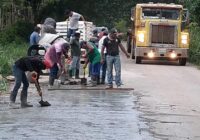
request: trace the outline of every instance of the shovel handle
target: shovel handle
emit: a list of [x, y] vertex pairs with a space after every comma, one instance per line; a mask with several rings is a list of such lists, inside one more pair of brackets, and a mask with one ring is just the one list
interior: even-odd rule
[[37, 89], [38, 93], [41, 97], [41, 100], [43, 100], [41, 89], [37, 79], [37, 74], [33, 73], [31, 76], [31, 77], [34, 82]]

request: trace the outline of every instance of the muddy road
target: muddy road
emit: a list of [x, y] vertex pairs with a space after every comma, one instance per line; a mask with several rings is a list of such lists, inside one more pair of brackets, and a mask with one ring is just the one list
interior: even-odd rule
[[[122, 79], [123, 84], [122, 88], [134, 88], [134, 91], [121, 90], [119, 91], [109, 91], [101, 90], [97, 91], [87, 90], [53, 90], [49, 91], [45, 89], [45, 83], [43, 89], [44, 95], [44, 99], [50, 102], [53, 105], [49, 107], [40, 107], [38, 103], [40, 99], [32, 85], [30, 91], [28, 100], [35, 106], [31, 108], [21, 109], [9, 109], [8, 102], [8, 95], [0, 95], [0, 139], [8, 140], [12, 139], [21, 140], [31, 139], [36, 140], [44, 139], [61, 140], [65, 139], [70, 140], [200, 140], [200, 92], [200, 71], [196, 68], [188, 64], [185, 66], [177, 66], [176, 63], [146, 62], [143, 64], [136, 65], [133, 60], [128, 60], [122, 56]], [[19, 104], [19, 96], [17, 100]]]

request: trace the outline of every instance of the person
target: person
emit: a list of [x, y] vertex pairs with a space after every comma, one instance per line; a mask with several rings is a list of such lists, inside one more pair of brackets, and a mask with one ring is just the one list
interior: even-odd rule
[[104, 50], [106, 47], [107, 54], [106, 58], [107, 68], [107, 78], [108, 84], [106, 88], [113, 88], [113, 65], [115, 68], [116, 75], [115, 78], [115, 82], [118, 88], [119, 87], [121, 86], [121, 65], [119, 53], [119, 47], [122, 50], [127, 57], [128, 58], [130, 57], [128, 53], [126, 51], [122, 44], [120, 39], [117, 36], [117, 30], [114, 28], [113, 27], [110, 31], [109, 36], [104, 39], [103, 46], [101, 50], [101, 62], [102, 64], [105, 60], [104, 54]]
[[98, 34], [99, 40], [104, 36], [104, 32], [106, 31], [107, 32], [106, 28], [102, 28], [100, 33]]
[[65, 9], [65, 14], [69, 20], [69, 24], [68, 28], [67, 35], [68, 40], [70, 40], [70, 37], [74, 35], [75, 31], [79, 30], [78, 29], [79, 24], [78, 23], [79, 20], [83, 20], [85, 25], [85, 20], [83, 16], [80, 14], [75, 12], [68, 9], [66, 11]]
[[61, 73], [65, 73], [65, 70], [64, 65], [63, 67], [61, 60], [62, 62], [62, 55], [65, 55], [67, 58], [68, 49], [69, 51], [70, 46], [68, 42], [62, 38], [57, 38], [59, 39], [56, 39], [52, 45], [48, 49], [47, 47], [47, 52], [46, 52], [44, 57], [48, 62], [49, 60], [50, 66], [51, 64], [49, 79], [49, 85], [51, 88], [54, 84], [55, 78], [56, 80], [59, 76], [58, 75], [59, 68], [61, 71]]
[[20, 97], [21, 102], [21, 106], [22, 108], [27, 107], [32, 107], [33, 105], [28, 104], [27, 101], [28, 91], [29, 83], [27, 78], [25, 72], [29, 71], [38, 76], [39, 79], [39, 75], [40, 71], [45, 69], [50, 68], [50, 66], [49, 62], [45, 60], [41, 60], [40, 58], [31, 56], [27, 56], [19, 59], [14, 63], [13, 68], [13, 73], [15, 78], [15, 82], [14, 87], [10, 95], [10, 104], [11, 106], [15, 104], [16, 99], [18, 91], [21, 85], [22, 82], [23, 84], [23, 86]]
[[[99, 43], [98, 35], [98, 31], [99, 30], [95, 29], [91, 32], [93, 32], [93, 34], [91, 38], [89, 39], [89, 43], [90, 42], [94, 43], [97, 48], [98, 48], [98, 41]], [[88, 74], [89, 78], [91, 75], [91, 73], [92, 69], [91, 71], [92, 67], [91, 63], [89, 63], [89, 76]]]
[[30, 46], [37, 45], [38, 45], [38, 44], [40, 37], [39, 33], [40, 33], [41, 28], [37, 26], [35, 26], [34, 31], [31, 33], [30, 38]]
[[83, 66], [84, 70], [87, 66], [88, 62], [92, 63], [91, 64], [92, 69], [91, 70], [91, 86], [97, 86], [95, 85], [99, 84], [100, 76], [99, 78], [100, 74], [100, 63], [101, 57], [99, 52], [96, 46], [91, 42], [82, 41], [80, 44], [81, 48], [87, 49], [86, 50], [86, 56], [88, 59], [85, 63], [84, 68]]
[[78, 79], [79, 79], [79, 75], [80, 63], [81, 50], [79, 42], [80, 36], [80, 32], [78, 31], [76, 31], [74, 37], [73, 37], [71, 41], [70, 39], [71, 50], [72, 64], [71, 62], [69, 73], [70, 79], [73, 75], [75, 70], [75, 78]]
[[[106, 57], [107, 53], [105, 48], [104, 50], [104, 54], [103, 57], [105, 58], [104, 62], [101, 64], [101, 68], [102, 72], [101, 77], [100, 76], [101, 82], [99, 83], [104, 84], [105, 84], [106, 71], [107, 67], [106, 62]], [[98, 49], [101, 54], [101, 50], [103, 45], [104, 40], [107, 36], [108, 35], [108, 31], [106, 30], [104, 30], [103, 35], [99, 41], [99, 46], [98, 44], [99, 48]]]
[[98, 33], [97, 29], [95, 29], [94, 28], [93, 33], [92, 37], [88, 40], [91, 42], [95, 44], [98, 49], [98, 44], [99, 40]]
[[56, 30], [56, 23], [55, 19], [54, 19], [50, 17], [46, 18], [43, 24], [41, 29], [41, 33], [42, 35], [46, 33], [56, 34], [57, 33]]

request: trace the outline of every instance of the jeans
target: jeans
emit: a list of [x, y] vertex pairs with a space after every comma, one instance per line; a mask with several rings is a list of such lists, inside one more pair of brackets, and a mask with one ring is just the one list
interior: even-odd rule
[[19, 68], [15, 65], [13, 65], [13, 74], [15, 78], [15, 84], [12, 92], [10, 96], [10, 100], [14, 102], [15, 102], [18, 91], [21, 86], [21, 83], [23, 83], [22, 94], [26, 94], [27, 95], [29, 84], [29, 83], [26, 76], [25, 72]]
[[91, 62], [91, 75], [96, 77], [99, 76], [100, 76], [100, 68], [101, 66], [100, 61], [99, 63], [93, 64]]
[[79, 29], [68, 29], [67, 33], [67, 37], [69, 40], [71, 36], [74, 36], [75, 32]]
[[70, 66], [70, 70], [79, 69], [80, 67], [80, 57], [78, 56], [73, 56], [72, 58], [72, 62]]
[[57, 63], [55, 63], [51, 69], [50, 67], [50, 76], [54, 78], [55, 80], [57, 77], [58, 71], [59, 69], [57, 65]]
[[103, 64], [101, 64], [102, 75], [102, 79], [106, 77], [106, 72], [107, 66], [106, 62], [107, 64], [106, 60], [106, 56], [108, 55], [104, 54], [104, 56], [105, 60]]
[[106, 56], [107, 68], [107, 77], [108, 85], [111, 86], [113, 85], [112, 80], [113, 82], [113, 64], [114, 66], [116, 74], [115, 77], [115, 82], [117, 86], [120, 86], [121, 84], [121, 66], [120, 57], [119, 55], [115, 56], [108, 55]]

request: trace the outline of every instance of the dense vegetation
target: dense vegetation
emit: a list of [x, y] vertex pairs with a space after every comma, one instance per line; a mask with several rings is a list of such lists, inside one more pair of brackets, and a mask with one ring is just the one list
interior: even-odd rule
[[[0, 8], [9, 9], [9, 6], [13, 7], [14, 4], [18, 9], [16, 13], [15, 9], [11, 11], [14, 16], [19, 17], [15, 23], [9, 24], [1, 29], [0, 36], [0, 73], [7, 74], [11, 74], [11, 65], [15, 59], [25, 55], [28, 46], [27, 42], [35, 24], [40, 23], [47, 17], [52, 17], [59, 21], [65, 20], [64, 11], [68, 8], [72, 10], [80, 13], [84, 16], [86, 20], [94, 22], [98, 26], [106, 26], [110, 28], [115, 26], [124, 33], [131, 24], [130, 17], [130, 13], [131, 9], [136, 3], [149, 2], [179, 3], [184, 5], [185, 7], [189, 9], [191, 21], [189, 26], [191, 39], [190, 50], [190, 61], [197, 64], [200, 64], [200, 9], [200, 0], [193, 0], [191, 3], [191, 0], [7, 0], [5, 1], [0, 1]], [[31, 9], [32, 11], [33, 20], [26, 18], [27, 13], [22, 11], [25, 9]], [[2, 13], [0, 18], [5, 17], [9, 13]], [[11, 16], [12, 22], [13, 20]]]

